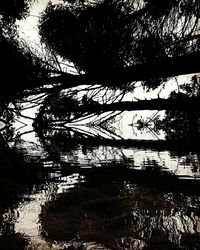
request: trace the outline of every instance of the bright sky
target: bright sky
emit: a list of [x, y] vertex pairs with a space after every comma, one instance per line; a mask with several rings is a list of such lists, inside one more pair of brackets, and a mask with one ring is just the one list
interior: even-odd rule
[[[30, 16], [25, 19], [18, 22], [19, 26], [19, 29], [18, 29], [20, 37], [24, 38], [33, 45], [35, 41], [38, 45], [40, 41], [39, 38], [37, 25], [40, 14], [45, 8], [45, 7], [49, 1], [50, 0], [37, 0], [36, 2], [35, 0], [31, 7], [30, 12]], [[61, 0], [52, 0], [51, 2], [54, 4], [60, 3], [63, 1]]]

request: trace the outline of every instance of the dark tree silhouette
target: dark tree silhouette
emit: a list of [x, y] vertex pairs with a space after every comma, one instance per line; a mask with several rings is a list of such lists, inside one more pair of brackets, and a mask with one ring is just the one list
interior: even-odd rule
[[[78, 117], [110, 111], [153, 109], [179, 109], [198, 109], [199, 103], [199, 97], [189, 96], [183, 99], [179, 98], [164, 100], [159, 98], [152, 101], [122, 102], [123, 95], [119, 98], [106, 103], [98, 103], [91, 97], [81, 101], [74, 98], [80, 90], [72, 91], [71, 97], [66, 91], [61, 94], [61, 90], [85, 84], [93, 86], [97, 84], [102, 85], [96, 93], [100, 93], [102, 89], [110, 88], [114, 90], [120, 88], [125, 93], [134, 91], [135, 81], [144, 81], [148, 87], [155, 87], [170, 76], [200, 71], [200, 66], [196, 61], [200, 59], [198, 30], [199, 26], [199, 2], [195, 0], [186, 1], [182, 0], [173, 1], [169, 0], [162, 6], [156, 1], [127, 1], [110, 1], [104, 0], [92, 4], [87, 1], [67, 1], [63, 4], [57, 5], [49, 4], [41, 17], [39, 29], [42, 41], [46, 44], [49, 50], [49, 57], [55, 57], [53, 64], [41, 59], [16, 39], [15, 29], [7, 37], [3, 31], [0, 39], [2, 51], [7, 52], [6, 58], [2, 58], [1, 68], [2, 74], [8, 83], [1, 95], [1, 100], [9, 102], [14, 98], [22, 97], [26, 94], [46, 93], [47, 97], [44, 102], [37, 117], [36, 124], [43, 122], [42, 114], [47, 114], [48, 119], [59, 117], [69, 122]], [[64, 72], [57, 59], [57, 53], [66, 59], [73, 61], [80, 74], [76, 75]], [[51, 88], [45, 86], [50, 84]], [[14, 74], [9, 74], [10, 70]], [[83, 69], [85, 73], [81, 74]]]
[[[10, 1], [9, 4], [2, 2], [0, 8], [2, 17], [1, 24], [1, 47], [3, 55], [1, 66], [2, 73], [10, 84], [6, 84], [8, 91], [2, 92], [2, 96], [9, 97], [9, 90], [11, 98], [14, 93], [21, 93], [26, 89], [30, 89], [29, 94], [54, 91], [53, 89], [42, 88], [32, 91], [36, 87], [51, 84], [59, 85], [59, 90], [85, 84], [99, 84], [106, 86], [134, 89], [134, 81], [143, 81], [150, 87], [155, 87], [170, 76], [200, 71], [200, 66], [196, 61], [200, 59], [198, 30], [199, 6], [198, 1], [192, 0], [167, 1], [163, 7], [156, 1], [146, 1], [142, 4], [137, 0], [128, 3], [124, 1], [99, 1], [95, 4], [91, 4], [87, 1], [65, 1], [65, 5], [48, 5], [40, 20], [40, 33], [43, 41], [51, 51], [52, 55], [56, 58], [56, 52], [73, 62], [79, 71], [84, 70], [86, 74], [74, 75], [64, 72], [59, 68], [41, 60], [23, 43], [18, 42], [15, 28], [8, 29], [3, 19], [10, 15], [10, 24], [15, 20], [24, 17], [30, 1]], [[9, 74], [12, 70], [13, 74]]]
[[0, 2], [0, 14], [2, 17], [1, 22], [9, 23], [13, 23], [16, 19], [19, 20], [23, 18], [27, 15], [29, 10], [30, 4], [33, 1], [31, 0], [4, 0]]
[[44, 84], [44, 80], [47, 75], [46, 71], [47, 67], [42, 64], [42, 60], [32, 53], [30, 49], [26, 45], [21, 42], [18, 42], [14, 37], [8, 38], [1, 34], [0, 35], [0, 51], [2, 55], [0, 62], [0, 70], [2, 79], [1, 93], [0, 95], [2, 100], [12, 101], [12, 99], [23, 95], [23, 91], [26, 89], [32, 89], [39, 86]]
[[[84, 71], [90, 75], [96, 75], [104, 77], [107, 81], [111, 80], [108, 76], [113, 77], [118, 72], [115, 80], [118, 78], [120, 73], [130, 76], [124, 79], [126, 82], [136, 80], [146, 80], [146, 85], [157, 86], [162, 82], [158, 78], [166, 77], [183, 73], [180, 69], [183, 65], [182, 71], [187, 70], [184, 66], [184, 57], [179, 61], [178, 57], [183, 56], [190, 57], [191, 62], [196, 55], [199, 57], [199, 37], [198, 33], [199, 25], [198, 23], [200, 6], [198, 1], [193, 0], [189, 1], [183, 0], [175, 1], [167, 0], [163, 6], [157, 1], [145, 1], [143, 5], [140, 1], [131, 1], [128, 3], [124, 1], [101, 1], [95, 5], [77, 5], [77, 3], [65, 5], [55, 5], [49, 4], [41, 17], [39, 26], [42, 43], [43, 41], [49, 49], [52, 49], [64, 58], [73, 62], [79, 71]], [[147, 78], [152, 80], [142, 79], [141, 74], [147, 71]], [[169, 70], [164, 73], [163, 68], [169, 66]], [[171, 72], [169, 64], [173, 65], [173, 72]], [[136, 76], [140, 73], [140, 79]], [[158, 67], [161, 62], [162, 66]], [[135, 72], [131, 75], [131, 71]]]
[[[125, 15], [122, 16], [122, 12], [115, 8], [106, 2], [104, 4], [100, 4], [95, 7], [89, 7], [82, 12], [78, 9], [74, 9], [75, 13], [68, 8], [61, 5], [54, 6], [49, 4], [47, 7], [46, 12], [41, 18], [40, 33], [42, 37], [42, 41], [49, 45], [62, 56], [74, 62], [78, 69], [90, 72], [96, 71], [101, 72], [108, 71], [112, 68], [121, 67], [125, 66], [126, 57], [128, 57], [131, 52], [127, 45], [124, 50], [125, 43], [131, 40], [132, 35], [129, 31], [124, 29], [125, 23], [121, 22], [121, 21], [116, 24], [118, 18], [120, 17], [125, 19]], [[49, 29], [50, 25], [55, 27], [52, 29], [56, 32], [51, 32]]]
[[8, 103], [12, 101], [16, 98], [23, 97], [24, 95], [24, 90], [28, 89], [32, 89], [39, 86], [44, 83], [44, 78], [48, 75], [47, 70], [48, 68], [36, 54], [35, 55], [24, 41], [19, 39], [17, 31], [17, 27], [15, 21], [25, 18], [27, 16], [29, 9], [32, 0], [9, 0], [7, 1], [1, 1], [0, 6], [0, 51], [1, 55], [0, 64], [0, 71], [2, 79], [1, 82], [1, 90], [0, 97], [1, 105], [4, 103]]

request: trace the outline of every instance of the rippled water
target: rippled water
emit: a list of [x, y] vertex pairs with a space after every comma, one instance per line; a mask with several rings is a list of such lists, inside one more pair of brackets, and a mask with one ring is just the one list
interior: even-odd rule
[[[15, 193], [16, 201], [11, 202], [7, 201], [2, 205], [1, 236], [14, 235], [19, 233], [29, 240], [27, 249], [65, 249], [73, 245], [88, 249], [163, 249], [199, 249], [200, 236], [200, 193], [199, 189], [200, 183], [200, 152], [196, 150], [181, 150], [175, 147], [171, 150], [166, 149], [155, 141], [152, 148], [147, 144], [149, 136], [144, 144], [141, 140], [135, 141], [124, 141], [114, 144], [109, 140], [98, 142], [95, 146], [95, 141], [83, 140], [76, 142], [64, 133], [56, 132], [46, 137], [43, 141], [33, 132], [29, 134], [24, 134], [21, 139], [10, 144], [11, 151], [15, 158], [11, 159], [8, 166], [12, 169], [12, 165], [16, 159], [16, 154], [20, 156], [21, 161], [16, 172], [16, 178], [7, 173], [5, 179], [10, 178], [19, 184], [23, 183], [26, 189]], [[22, 161], [24, 176], [20, 177], [21, 165]], [[4, 159], [1, 164], [6, 164]]]

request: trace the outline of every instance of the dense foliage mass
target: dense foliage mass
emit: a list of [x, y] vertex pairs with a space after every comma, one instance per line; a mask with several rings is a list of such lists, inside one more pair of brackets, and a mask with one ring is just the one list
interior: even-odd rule
[[0, 15], [2, 16], [2, 20], [5, 22], [9, 23], [10, 22], [14, 22], [16, 19], [19, 20], [23, 18], [28, 14], [30, 3], [32, 0], [4, 0], [0, 2]]
[[78, 5], [76, 0], [73, 4], [57, 5], [49, 4], [40, 19], [40, 33], [42, 42], [46, 44], [48, 48], [55, 51], [64, 58], [73, 61], [79, 71], [83, 70], [90, 73], [99, 72], [107, 72], [113, 69], [126, 67], [132, 65], [161, 61], [169, 57], [174, 57], [199, 50], [199, 35], [197, 34], [200, 9], [199, 1], [193, 0], [188, 1], [184, 0], [179, 0], [173, 1], [169, 0], [162, 4], [158, 1], [122, 1], [111, 0], [113, 1], [101, 1], [95, 5], [83, 4]]
[[0, 98], [1, 102], [9, 102], [16, 98], [23, 97], [25, 89], [32, 89], [40, 85], [44, 84], [44, 79], [47, 74], [48, 67], [42, 63], [42, 59], [39, 58], [37, 54], [34, 54], [26, 42], [20, 39], [17, 32], [17, 28], [16, 21], [25, 18], [28, 14], [30, 5], [32, 1], [28, 0], [11, 0], [7, 1], [2, 1], [0, 4], [0, 51], [1, 55], [0, 64], [0, 69], [2, 80], [2, 85]]

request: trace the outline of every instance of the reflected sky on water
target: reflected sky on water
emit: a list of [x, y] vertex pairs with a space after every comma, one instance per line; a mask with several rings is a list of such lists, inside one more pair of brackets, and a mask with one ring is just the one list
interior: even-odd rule
[[[126, 159], [131, 167], [139, 169], [143, 169], [147, 167], [151, 168], [152, 165], [156, 163], [161, 169], [169, 171], [171, 173], [178, 175], [198, 178], [199, 162], [199, 152], [182, 151], [180, 154], [178, 146], [172, 152], [161, 149], [152, 149], [144, 146], [139, 148], [136, 146], [123, 146], [107, 145], [101, 144], [97, 146], [92, 145], [81, 145], [81, 142], [76, 144], [75, 148], [69, 151], [62, 148], [59, 149], [59, 144], [57, 145], [60, 156], [60, 160], [67, 163], [91, 167], [100, 165], [107, 162], [117, 161], [117, 163]], [[86, 135], [88, 134], [108, 139], [114, 139], [118, 141], [128, 140], [130, 139], [136, 141], [165, 141], [166, 135], [163, 130], [154, 131], [150, 126], [140, 130], [137, 125], [137, 120], [142, 118], [142, 119], [147, 120], [155, 114], [161, 119], [165, 116], [165, 111], [152, 111], [146, 110], [138, 112], [134, 111], [130, 112], [124, 112], [116, 117], [115, 121], [110, 124], [109, 130], [105, 132], [103, 128], [86, 126], [87, 121], [84, 121], [80, 124], [70, 124], [63, 128], [63, 133], [65, 136], [65, 129], [67, 132], [67, 128], [72, 128], [77, 131]], [[47, 158], [51, 158], [51, 154], [55, 145], [53, 146], [54, 140], [51, 141], [51, 136], [45, 138], [47, 142], [48, 140], [50, 153], [47, 148], [41, 141], [36, 132], [33, 131], [32, 120], [21, 118], [21, 121], [27, 125], [21, 128], [19, 120], [14, 123], [14, 127], [16, 128], [16, 136], [22, 134], [20, 137], [20, 141], [13, 144], [11, 141], [10, 145], [15, 145], [18, 149], [23, 151], [25, 156], [30, 157], [38, 157], [43, 160]], [[31, 111], [26, 111], [25, 115], [29, 114], [30, 117], [34, 117], [35, 108]], [[62, 140], [67, 142], [67, 136]], [[109, 131], [113, 132], [112, 134], [107, 132]]]
[[[99, 145], [78, 142], [74, 144], [72, 139], [68, 145], [69, 136], [67, 129], [62, 131], [63, 134], [59, 135], [60, 131], [43, 132], [45, 139], [41, 140], [40, 136], [35, 132], [27, 132], [32, 130], [32, 121], [28, 120], [27, 125], [21, 128], [19, 122], [15, 122], [14, 126], [18, 129], [16, 135], [18, 139], [8, 144], [22, 154], [25, 162], [29, 165], [35, 162], [41, 166], [37, 176], [42, 184], [35, 183], [30, 189], [28, 193], [21, 196], [22, 200], [12, 208], [5, 209], [4, 218], [2, 225], [12, 231], [27, 235], [30, 240], [30, 249], [63, 249], [69, 246], [69, 242], [62, 243], [54, 239], [58, 243], [51, 244], [44, 232], [48, 230], [41, 218], [41, 213], [58, 200], [62, 199], [62, 195], [72, 192], [77, 187], [81, 188], [90, 181], [90, 170], [95, 175], [92, 179], [94, 183], [94, 189], [100, 184], [94, 180], [99, 176], [101, 185], [108, 185], [112, 187], [113, 183], [120, 183], [119, 195], [121, 203], [123, 200], [123, 209], [118, 216], [123, 219], [121, 227], [117, 228], [119, 237], [111, 235], [111, 243], [115, 245], [109, 249], [119, 249], [126, 246], [130, 249], [144, 249], [149, 244], [157, 242], [157, 237], [161, 237], [160, 246], [165, 242], [172, 243], [179, 247], [184, 243], [184, 237], [197, 237], [200, 232], [200, 224], [199, 211], [200, 195], [195, 189], [199, 184], [199, 162], [200, 156], [198, 151], [180, 151], [179, 149], [172, 151], [142, 146], [120, 145], [109, 145], [108, 141], [113, 139], [113, 135], [109, 138], [103, 131], [99, 131], [99, 135], [109, 140]], [[124, 141], [130, 139], [137, 142], [153, 141], [165, 141], [165, 133], [161, 131], [155, 135], [148, 127], [140, 131], [137, 126], [133, 126], [135, 120], [142, 117], [146, 119], [157, 111], [145, 112], [125, 112], [125, 115], [112, 124], [113, 132], [115, 132], [115, 140]], [[84, 243], [88, 249], [108, 249], [107, 245], [85, 240]], [[83, 126], [77, 126], [77, 131], [81, 129], [83, 133], [96, 135], [95, 128]], [[193, 189], [187, 194], [185, 187], [181, 193], [185, 180], [189, 191], [191, 182]], [[124, 168], [118, 172], [118, 165]], [[174, 185], [178, 186], [178, 191], [174, 190]], [[164, 112], [160, 112], [160, 116], [164, 117]], [[149, 179], [156, 177], [155, 182]], [[106, 231], [107, 224], [102, 226]], [[124, 218], [123, 212], [127, 214]], [[131, 172], [126, 173], [126, 169]], [[169, 186], [166, 190], [165, 185]], [[109, 169], [111, 165], [111, 173]], [[111, 178], [110, 182], [107, 178]]]

